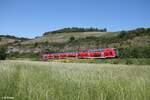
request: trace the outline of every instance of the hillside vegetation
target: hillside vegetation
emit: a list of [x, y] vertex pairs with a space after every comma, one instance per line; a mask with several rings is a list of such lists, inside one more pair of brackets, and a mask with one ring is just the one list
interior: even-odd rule
[[41, 44], [39, 43], [43, 43], [43, 44], [47, 42], [50, 43], [61, 43], [68, 42], [68, 41], [71, 37], [75, 37], [75, 39], [80, 39], [85, 38], [91, 36], [96, 36], [97, 37], [105, 35], [112, 35], [111, 32], [71, 32], [67, 33], [63, 33], [53, 34], [45, 35], [39, 38], [28, 41], [22, 42], [23, 45], [33, 44], [37, 43]]
[[80, 32], [105, 32], [108, 30], [106, 28], [102, 29], [90, 27], [91, 28], [81, 28], [77, 27], [74, 27], [70, 28], [65, 28], [54, 31], [46, 32], [42, 35], [46, 35], [54, 34], [63, 33], [72, 33], [75, 32], [73, 33]]
[[[138, 46], [142, 46], [149, 45], [150, 43], [150, 28], [138, 28], [134, 30], [117, 32], [108, 32], [100, 30], [100, 29], [95, 28], [90, 29], [93, 30], [89, 32], [90, 28], [85, 29], [83, 28], [66, 28], [62, 29], [50, 32], [43, 33], [43, 36], [35, 38], [30, 40], [25, 38], [19, 38], [11, 36], [4, 36], [0, 38], [1, 42], [0, 43], [8, 43], [9, 45], [9, 40], [7, 39], [10, 39], [10, 42], [12, 46], [14, 42], [18, 42], [18, 45], [24, 46], [28, 46], [32, 47], [33, 46], [39, 47], [43, 46], [42, 47], [46, 45], [54, 47], [60, 46], [62, 47], [58, 49], [62, 49], [69, 46], [70, 47], [81, 47], [85, 48], [93, 46], [94, 47], [125, 47]], [[71, 40], [72, 36], [75, 39]], [[12, 40], [13, 42], [11, 42]], [[82, 31], [83, 30], [85, 31]], [[4, 38], [6, 39], [3, 39]]]
[[101, 64], [91, 64], [67, 63], [69, 64], [61, 63], [44, 62], [22, 61], [2, 61], [0, 64], [0, 96], [2, 99], [6, 97], [10, 97], [16, 100], [149, 100], [150, 98], [150, 71], [150, 66], [121, 65]]
[[21, 38], [9, 35], [0, 35], [0, 45], [5, 45], [12, 44], [17, 45], [24, 41], [27, 41], [31, 39], [20, 37]]
[[100, 36], [104, 34], [105, 33], [107, 33], [107, 29], [106, 28], [102, 29], [90, 27], [91, 28], [82, 28], [76, 27], [72, 27], [70, 28], [66, 28], [60, 29], [53, 31], [51, 31], [43, 33], [43, 36], [41, 37], [39, 37], [33, 40], [27, 42], [21, 43], [24, 44], [28, 44], [41, 43], [45, 42], [52, 43], [59, 43], [66, 42], [70, 39], [68, 38], [75, 37], [76, 39], [80, 38], [83, 38], [89, 36]]
[[[96, 28], [87, 28], [88, 29], [80, 28], [63, 28], [65, 29], [55, 30], [57, 31], [47, 32], [42, 35], [44, 36], [38, 37], [37, 37], [34, 39], [24, 39], [14, 40], [14, 42], [8, 43], [8, 40], [6, 39], [1, 39], [0, 45], [1, 44], [5, 42], [3, 42], [4, 40], [6, 41], [5, 46], [8, 46], [8, 52], [11, 53], [11, 52], [16, 53], [16, 52], [23, 53], [37, 53], [40, 55], [41, 53], [48, 52], [62, 52], [75, 51], [91, 49], [96, 48], [108, 48], [106, 47], [113, 48], [118, 48], [120, 49], [123, 55], [119, 56], [122, 57], [143, 58], [150, 58], [149, 52], [150, 50], [150, 28], [138, 28], [134, 30], [125, 31], [117, 32], [106, 32], [106, 29], [101, 30]], [[13, 38], [8, 38], [11, 39]]]
[[[150, 28], [140, 28], [133, 30], [129, 31], [113, 32], [69, 32], [53, 34], [50, 33], [39, 38], [28, 41], [22, 42], [22, 45], [31, 45], [36, 44], [41, 46], [42, 45], [48, 45], [54, 47], [54, 46], [57, 47], [57, 44], [59, 49], [68, 48], [66, 47], [74, 48], [83, 47], [81, 48], [85, 49], [88, 47], [94, 48], [95, 47], [118, 47], [116, 48], [122, 47], [141, 46], [145, 46], [150, 44]], [[75, 39], [71, 40], [72, 36]]]

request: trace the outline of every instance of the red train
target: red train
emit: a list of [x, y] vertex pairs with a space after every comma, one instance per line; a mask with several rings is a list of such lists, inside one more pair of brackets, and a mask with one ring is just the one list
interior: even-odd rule
[[57, 58], [61, 59], [68, 58], [72, 58], [70, 57], [75, 58], [114, 58], [118, 56], [117, 49], [115, 48], [103, 48], [105, 49], [100, 48], [98, 49], [92, 49], [84, 51], [76, 52], [67, 52], [57, 53], [53, 53], [43, 54], [43, 59], [45, 60]]

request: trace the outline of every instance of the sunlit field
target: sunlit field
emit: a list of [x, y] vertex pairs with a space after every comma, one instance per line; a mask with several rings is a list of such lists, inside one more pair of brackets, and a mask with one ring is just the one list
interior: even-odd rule
[[71, 63], [67, 63], [49, 62], [27, 61], [17, 61], [0, 61], [0, 99], [4, 99], [25, 100], [150, 100], [150, 65], [124, 65], [102, 64], [93, 64]]

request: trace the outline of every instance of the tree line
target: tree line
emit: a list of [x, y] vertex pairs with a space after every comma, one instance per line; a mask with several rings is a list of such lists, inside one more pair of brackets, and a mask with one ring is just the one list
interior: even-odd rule
[[19, 37], [14, 36], [10, 35], [0, 35], [0, 38], [6, 38], [13, 39], [26, 40], [31, 40], [29, 38]]
[[64, 33], [77, 32], [107, 32], [107, 29], [106, 28], [102, 29], [92, 27], [88, 28], [85, 28], [73, 27], [70, 28], [69, 26], [68, 28], [64, 28], [54, 31], [46, 32], [42, 35], [54, 34], [59, 33]]

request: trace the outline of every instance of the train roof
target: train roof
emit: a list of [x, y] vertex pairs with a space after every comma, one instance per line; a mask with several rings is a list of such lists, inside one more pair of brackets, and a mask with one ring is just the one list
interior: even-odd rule
[[85, 50], [77, 52], [65, 52], [53, 53], [47, 53], [50, 54], [75, 54], [81, 52], [100, 52], [105, 50], [103, 49], [117, 49], [115, 48], [96, 48], [98, 49], [93, 49]]

